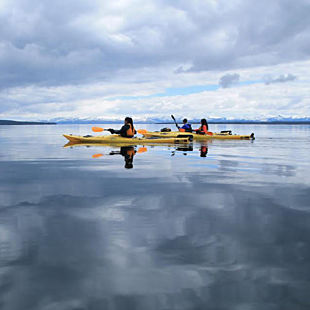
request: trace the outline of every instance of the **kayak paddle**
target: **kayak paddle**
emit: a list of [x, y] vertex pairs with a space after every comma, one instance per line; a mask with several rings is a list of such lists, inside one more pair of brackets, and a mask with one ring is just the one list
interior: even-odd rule
[[138, 129], [137, 132], [143, 135], [147, 133], [148, 131], [144, 129]]
[[[108, 131], [110, 130], [99, 127], [92, 127], [92, 131], [97, 132]], [[147, 133], [148, 131], [144, 129], [140, 129], [138, 130], [137, 131], [137, 132], [143, 135]]]
[[177, 123], [174, 116], [172, 114], [171, 117], [173, 119], [175, 124], [178, 129], [180, 129], [180, 127]]
[[92, 127], [92, 131], [97, 132], [108, 131], [108, 129], [106, 129], [99, 127]]

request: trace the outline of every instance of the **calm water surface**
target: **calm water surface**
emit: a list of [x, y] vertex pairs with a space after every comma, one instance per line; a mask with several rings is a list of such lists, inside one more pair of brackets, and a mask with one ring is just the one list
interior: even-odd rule
[[[220, 310], [289, 310], [310, 309], [310, 126], [230, 125], [212, 125], [212, 131], [232, 129], [236, 133], [245, 134], [256, 133], [256, 141], [214, 141], [204, 145], [195, 143], [191, 149], [162, 146], [135, 146], [131, 149], [108, 146], [63, 148], [66, 142], [61, 133], [90, 134], [91, 125], [58, 125], [54, 126], [0, 126], [0, 310], [80, 310], [84, 309], [193, 310], [203, 309]], [[158, 129], [164, 125], [137, 125], [137, 128]], [[133, 157], [132, 163], [125, 160], [128, 153]], [[104, 125], [117, 129], [118, 125]]]

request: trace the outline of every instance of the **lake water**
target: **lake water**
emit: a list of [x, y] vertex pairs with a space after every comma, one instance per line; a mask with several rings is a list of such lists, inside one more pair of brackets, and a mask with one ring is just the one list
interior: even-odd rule
[[[211, 125], [210, 129], [214, 131], [230, 129], [239, 134], [255, 133], [256, 141], [213, 141], [203, 145], [194, 143], [191, 149], [166, 146], [137, 146], [129, 151], [134, 155], [132, 165], [126, 163], [123, 150], [116, 147], [63, 147], [66, 142], [62, 133], [90, 134], [91, 125], [53, 125], [49, 126], [0, 126], [0, 310], [95, 310], [99, 309], [124, 310], [175, 310], [309, 310], [310, 304], [310, 126], [262, 125]], [[159, 129], [166, 125], [139, 125], [135, 127], [151, 130]], [[121, 125], [101, 125], [118, 129]]]

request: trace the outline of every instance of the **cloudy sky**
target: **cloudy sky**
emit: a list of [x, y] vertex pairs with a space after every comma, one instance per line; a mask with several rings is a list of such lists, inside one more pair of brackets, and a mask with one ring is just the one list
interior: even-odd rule
[[310, 0], [263, 0], [259, 1], [241, 0], [201, 0], [185, 1], [139, 0], [93, 1], [79, 0], [0, 0], [0, 119], [31, 120], [49, 120], [57, 118], [83, 118], [118, 119], [128, 115], [141, 119], [174, 115], [187, 118], [214, 117], [262, 119], [280, 115], [284, 117], [310, 117]]

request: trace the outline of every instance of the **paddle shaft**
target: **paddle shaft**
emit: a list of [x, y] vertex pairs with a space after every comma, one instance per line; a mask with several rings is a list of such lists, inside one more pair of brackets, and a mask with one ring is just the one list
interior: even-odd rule
[[174, 116], [172, 114], [171, 117], [174, 121], [175, 124], [178, 129], [181, 127], [177, 124], [177, 123]]

